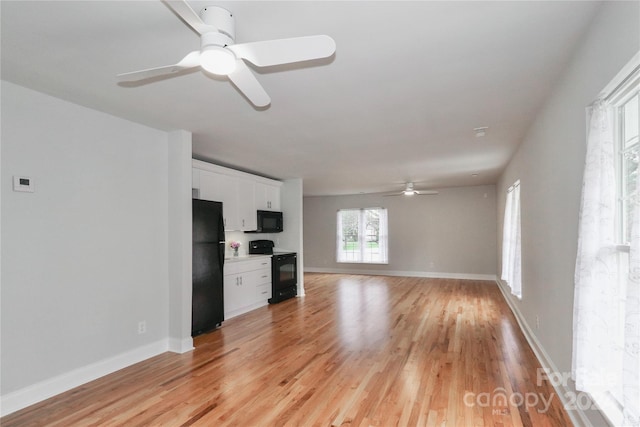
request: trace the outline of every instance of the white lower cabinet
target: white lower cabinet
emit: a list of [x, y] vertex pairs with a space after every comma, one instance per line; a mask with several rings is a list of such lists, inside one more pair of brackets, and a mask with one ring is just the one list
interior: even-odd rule
[[224, 307], [225, 319], [231, 318], [268, 304], [268, 299], [271, 298], [271, 260], [269, 256], [264, 257], [250, 258], [239, 260], [226, 260], [224, 268]]

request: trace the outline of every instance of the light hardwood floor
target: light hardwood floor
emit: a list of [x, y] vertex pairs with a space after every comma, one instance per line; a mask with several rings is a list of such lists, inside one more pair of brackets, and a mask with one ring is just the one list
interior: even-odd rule
[[[536, 384], [538, 363], [495, 283], [491, 282], [374, 276], [305, 274], [306, 297], [262, 308], [224, 322], [220, 329], [195, 338], [195, 351], [182, 355], [165, 353], [0, 419], [2, 427], [19, 426], [285, 426], [515, 426], [571, 426], [571, 422], [549, 383]], [[548, 409], [544, 403], [551, 398]]]

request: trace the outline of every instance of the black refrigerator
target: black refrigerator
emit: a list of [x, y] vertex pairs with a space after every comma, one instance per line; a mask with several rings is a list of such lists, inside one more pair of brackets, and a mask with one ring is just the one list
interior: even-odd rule
[[192, 285], [192, 337], [213, 329], [221, 324], [224, 319], [223, 292], [223, 270], [225, 250], [225, 243], [224, 226], [221, 202], [192, 199]]

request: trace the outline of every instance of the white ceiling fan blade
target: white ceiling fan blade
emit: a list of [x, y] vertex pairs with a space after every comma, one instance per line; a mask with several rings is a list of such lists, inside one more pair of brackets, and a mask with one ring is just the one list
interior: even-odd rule
[[297, 62], [322, 58], [330, 56], [335, 52], [336, 46], [335, 42], [331, 37], [324, 35], [302, 37], [254, 42], [231, 45], [227, 47], [235, 53], [237, 57], [245, 59], [257, 66], [261, 67], [292, 63]]
[[189, 5], [185, 0], [163, 0], [182, 20], [200, 34], [202, 34], [213, 31], [219, 31], [216, 27], [211, 25], [205, 24], [200, 17]]
[[176, 73], [183, 70], [198, 67], [200, 64], [200, 52], [198, 51], [191, 52], [175, 65], [171, 65], [159, 67], [121, 74], [116, 75], [121, 82], [136, 81]]
[[396, 193], [388, 194], [383, 194], [383, 197], [398, 196], [404, 196], [408, 197], [417, 196], [421, 196], [436, 195], [440, 193], [437, 191], [427, 190], [429, 191], [416, 191], [412, 194], [405, 194], [405, 192]]
[[229, 78], [236, 87], [257, 107], [263, 107], [269, 105], [271, 101], [269, 96], [251, 71], [246, 65], [243, 60], [239, 59], [236, 63], [236, 67], [235, 71], [228, 75]]

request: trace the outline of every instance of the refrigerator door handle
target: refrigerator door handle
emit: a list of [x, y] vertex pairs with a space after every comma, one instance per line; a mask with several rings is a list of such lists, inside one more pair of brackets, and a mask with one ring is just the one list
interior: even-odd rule
[[221, 241], [220, 243], [219, 241], [219, 255], [220, 265], [222, 266], [224, 265], [225, 257], [225, 242]]

